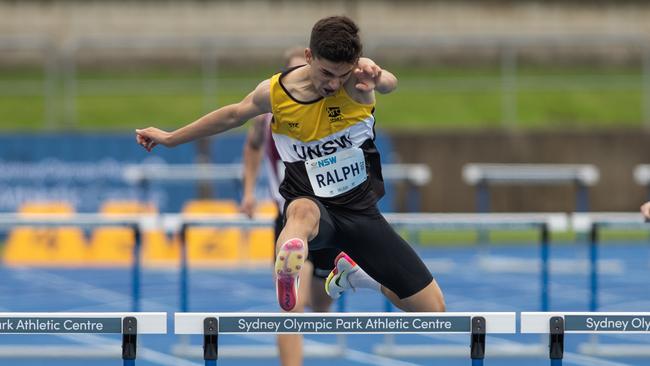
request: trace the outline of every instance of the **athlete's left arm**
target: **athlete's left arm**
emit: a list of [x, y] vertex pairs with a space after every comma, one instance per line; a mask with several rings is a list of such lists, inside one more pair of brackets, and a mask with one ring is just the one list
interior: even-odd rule
[[397, 78], [390, 72], [381, 68], [373, 60], [363, 57], [358, 60], [355, 76], [357, 80], [356, 88], [361, 91], [367, 92], [374, 90], [382, 94], [386, 94], [391, 92], [397, 88]]

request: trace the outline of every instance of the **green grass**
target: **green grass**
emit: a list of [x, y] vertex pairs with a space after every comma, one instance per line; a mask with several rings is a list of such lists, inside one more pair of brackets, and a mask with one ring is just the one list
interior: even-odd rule
[[[218, 78], [212, 81], [217, 91], [205, 93], [200, 71], [197, 67], [158, 67], [151, 68], [90, 69], [80, 67], [73, 118], [66, 115], [67, 105], [63, 97], [64, 85], [59, 76], [53, 84], [54, 98], [49, 118], [57, 128], [92, 130], [122, 130], [150, 124], [170, 128], [192, 121], [210, 109], [238, 101], [260, 81], [273, 73], [273, 67], [255, 67], [220, 68]], [[512, 97], [516, 111], [516, 127], [523, 129], [550, 129], [637, 128], [641, 126], [643, 93], [640, 69], [633, 67], [607, 68], [582, 67], [540, 67], [524, 66], [516, 76], [516, 91]], [[443, 129], [466, 130], [504, 127], [504, 96], [498, 67], [398, 67], [391, 68], [400, 80], [398, 91], [391, 94], [379, 96], [376, 112], [379, 127], [391, 129]], [[44, 127], [45, 113], [43, 72], [39, 69], [5, 67], [0, 69], [0, 130], [38, 130]]]

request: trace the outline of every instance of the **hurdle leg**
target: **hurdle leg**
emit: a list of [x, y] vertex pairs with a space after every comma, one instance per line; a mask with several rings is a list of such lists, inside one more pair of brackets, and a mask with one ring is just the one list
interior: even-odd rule
[[136, 353], [137, 343], [137, 319], [134, 317], [125, 317], [122, 322], [122, 357], [124, 366], [135, 366]]
[[140, 285], [141, 277], [141, 260], [142, 238], [142, 233], [139, 225], [133, 225], [134, 239], [132, 270], [132, 312], [139, 312], [141, 306], [140, 302], [141, 284]]
[[555, 316], [550, 318], [549, 347], [549, 357], [551, 362], [550, 365], [553, 366], [562, 366], [563, 353], [564, 349], [564, 318], [559, 316]]
[[[600, 228], [597, 223], [592, 223], [592, 225], [589, 234], [589, 264], [590, 286], [590, 304], [589, 310], [592, 312], [596, 312], [599, 306], [598, 299], [599, 288], [598, 277], [598, 259], [599, 255], [598, 251], [599, 241], [599, 232]], [[592, 347], [596, 348], [599, 342], [598, 335], [594, 333], [590, 335], [588, 343]]]
[[[187, 253], [187, 236], [188, 224], [184, 222], [179, 231], [180, 258], [179, 282], [179, 303], [181, 312], [189, 312], [189, 288], [188, 281], [189, 273]], [[174, 353], [184, 353], [190, 346], [190, 338], [186, 335], [181, 335], [178, 342], [174, 348]]]
[[205, 366], [216, 366], [218, 357], [218, 340], [219, 322], [216, 317], [208, 317], [204, 319], [203, 329], [204, 337], [204, 356]]
[[480, 316], [476, 316], [471, 319], [471, 351], [470, 353], [472, 362], [472, 366], [483, 366], [485, 351], [486, 325], [486, 321], [484, 317]]

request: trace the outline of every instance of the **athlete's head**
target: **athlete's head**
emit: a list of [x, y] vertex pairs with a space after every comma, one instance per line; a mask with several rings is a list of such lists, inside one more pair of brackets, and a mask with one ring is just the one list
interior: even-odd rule
[[311, 80], [318, 93], [323, 96], [333, 95], [350, 77], [362, 52], [362, 46], [359, 36], [359, 29], [353, 21], [343, 16], [334, 16], [319, 20], [314, 26], [312, 30], [309, 47], [305, 52], [306, 62], [311, 65]]

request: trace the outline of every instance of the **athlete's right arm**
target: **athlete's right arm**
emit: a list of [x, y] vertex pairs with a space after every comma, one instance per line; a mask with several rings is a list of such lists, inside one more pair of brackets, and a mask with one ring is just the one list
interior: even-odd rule
[[172, 132], [168, 132], [154, 127], [150, 127], [136, 130], [136, 141], [150, 152], [153, 147], [159, 144], [169, 147], [173, 147], [188, 142], [204, 137], [217, 134], [242, 125], [251, 118], [262, 114], [271, 112], [270, 93], [270, 84], [269, 80], [265, 80], [258, 85], [255, 90], [248, 94], [243, 100], [238, 103], [225, 106], [207, 114], [195, 121]]

